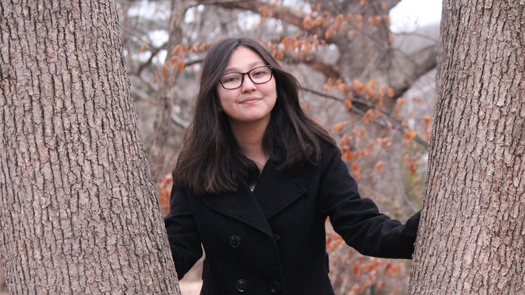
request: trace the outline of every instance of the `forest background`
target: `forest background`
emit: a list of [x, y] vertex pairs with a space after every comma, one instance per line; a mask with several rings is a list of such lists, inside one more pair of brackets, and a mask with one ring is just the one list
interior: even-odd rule
[[[439, 7], [426, 3], [429, 14], [421, 16], [396, 13], [396, 5], [409, 1], [297, 1], [132, 1], [118, 0], [117, 4], [121, 23], [125, 58], [139, 120], [139, 125], [153, 178], [158, 187], [161, 209], [166, 213], [171, 182], [170, 173], [176, 159], [184, 129], [192, 117], [200, 65], [208, 47], [224, 36], [249, 36], [261, 40], [302, 84], [301, 101], [305, 109], [336, 138], [353, 175], [359, 182], [362, 195], [373, 199], [383, 212], [403, 221], [422, 206], [428, 146], [434, 101], [434, 84], [439, 25]], [[408, 284], [410, 261], [365, 258], [347, 247], [338, 235], [332, 232], [328, 224], [327, 245], [331, 255], [331, 278], [337, 294], [405, 294]], [[200, 283], [199, 263], [181, 283], [183, 295], [189, 295], [193, 287]]]

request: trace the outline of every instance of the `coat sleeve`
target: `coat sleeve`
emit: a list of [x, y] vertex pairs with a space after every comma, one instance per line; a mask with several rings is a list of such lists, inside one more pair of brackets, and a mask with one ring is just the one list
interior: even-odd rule
[[346, 243], [364, 255], [386, 258], [402, 258], [411, 259], [419, 223], [420, 215], [419, 211], [404, 224], [385, 215], [380, 213], [374, 202], [367, 198], [360, 198], [356, 181], [350, 176], [347, 165], [341, 160], [341, 151], [337, 148], [331, 148], [324, 152], [322, 162], [322, 174], [319, 189], [320, 207], [324, 214], [328, 215], [335, 231], [342, 236]]
[[201, 241], [196, 228], [188, 196], [187, 190], [181, 186], [177, 184], [175, 175], [173, 175], [174, 182], [170, 198], [170, 211], [164, 219], [172, 255], [179, 280], [187, 273], [202, 255]]

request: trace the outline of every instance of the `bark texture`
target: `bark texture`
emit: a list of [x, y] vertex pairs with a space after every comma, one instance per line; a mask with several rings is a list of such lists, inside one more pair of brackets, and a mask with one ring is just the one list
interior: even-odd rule
[[445, 0], [443, 6], [440, 46], [438, 56], [437, 102], [430, 154], [426, 196], [411, 278], [410, 294], [525, 294], [525, 166], [525, 1], [511, 1]]
[[0, 5], [0, 251], [11, 294], [180, 294], [154, 187], [143, 149], [123, 58], [119, 25], [114, 1], [33, 0], [19, 1], [3, 0]]

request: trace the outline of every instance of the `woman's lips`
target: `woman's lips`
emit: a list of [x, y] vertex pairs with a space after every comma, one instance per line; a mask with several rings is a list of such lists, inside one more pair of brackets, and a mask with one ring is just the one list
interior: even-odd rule
[[261, 100], [261, 98], [253, 97], [249, 97], [244, 99], [243, 99], [239, 102], [242, 104], [252, 104], [260, 100]]

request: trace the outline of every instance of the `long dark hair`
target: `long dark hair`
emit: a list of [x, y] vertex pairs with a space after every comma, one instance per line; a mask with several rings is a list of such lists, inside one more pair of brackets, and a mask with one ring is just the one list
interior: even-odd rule
[[325, 129], [306, 116], [299, 104], [299, 84], [295, 77], [283, 70], [275, 58], [260, 43], [248, 38], [229, 38], [221, 41], [210, 49], [204, 61], [201, 75], [199, 92], [197, 98], [195, 116], [183, 139], [183, 144], [174, 173], [179, 184], [187, 186], [198, 195], [237, 190], [236, 177], [243, 176], [250, 185], [256, 182], [260, 174], [259, 168], [253, 161], [244, 156], [231, 130], [227, 116], [221, 109], [217, 89], [219, 79], [226, 69], [232, 52], [238, 47], [243, 46], [257, 53], [267, 65], [272, 65], [277, 92], [277, 101], [271, 113], [270, 121], [263, 138], [263, 149], [277, 165], [277, 170], [292, 174], [296, 173], [308, 163], [317, 164], [323, 147], [336, 145], [334, 141]]

